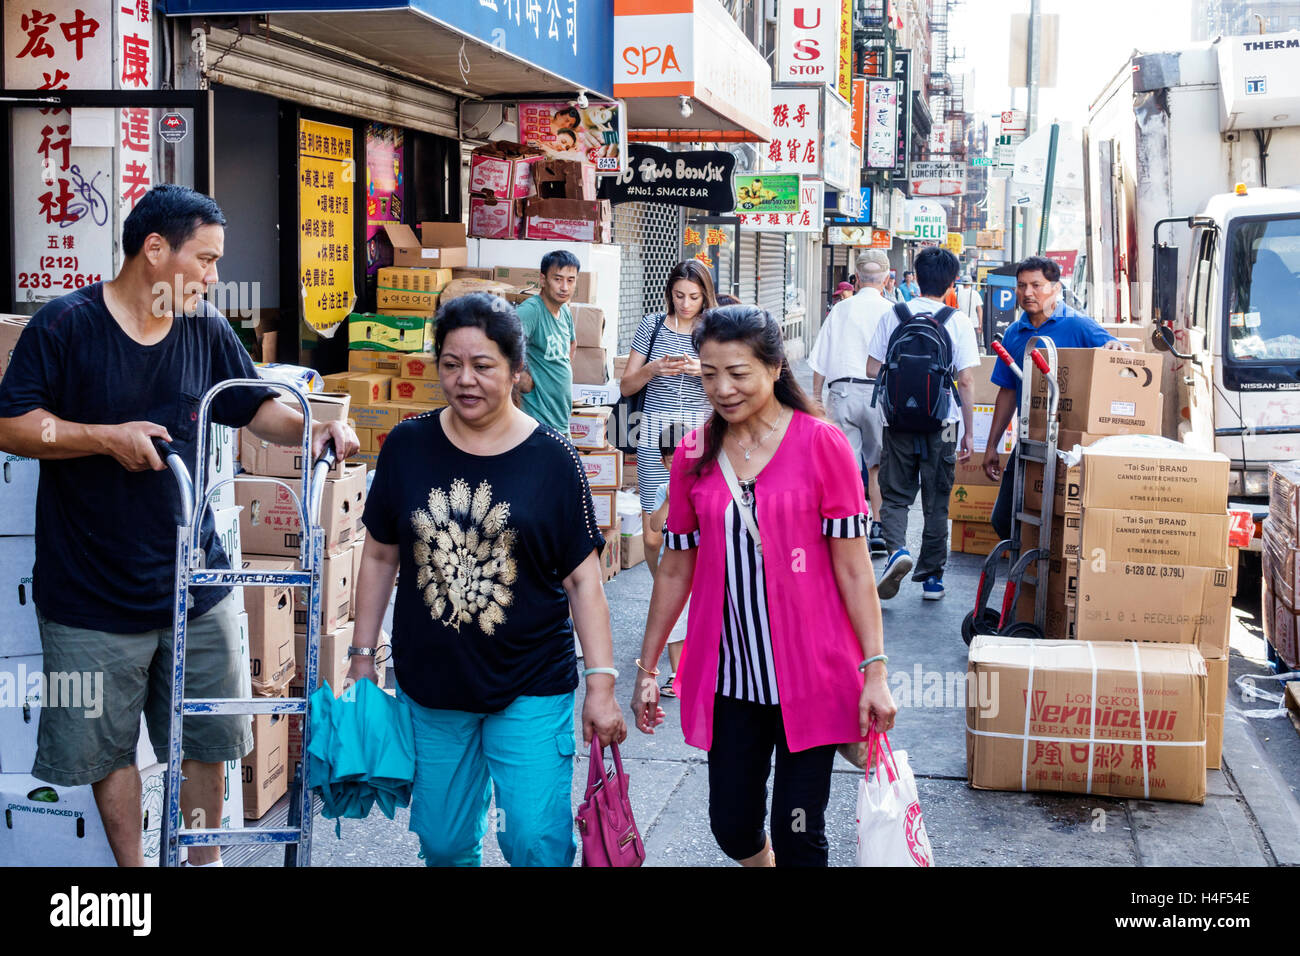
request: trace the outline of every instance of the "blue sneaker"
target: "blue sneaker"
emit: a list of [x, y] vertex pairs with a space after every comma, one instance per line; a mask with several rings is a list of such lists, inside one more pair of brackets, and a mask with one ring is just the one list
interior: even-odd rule
[[878, 595], [881, 600], [887, 600], [892, 598], [897, 594], [901, 581], [911, 571], [914, 562], [907, 549], [898, 549], [889, 558], [877, 583]]
[[941, 578], [931, 575], [924, 580], [923, 585], [923, 600], [939, 600], [943, 598], [945, 591]]

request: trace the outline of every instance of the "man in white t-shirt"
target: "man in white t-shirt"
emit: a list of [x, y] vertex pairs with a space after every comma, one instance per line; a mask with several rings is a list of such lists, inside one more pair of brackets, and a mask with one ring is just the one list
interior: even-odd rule
[[825, 404], [831, 419], [843, 430], [862, 466], [871, 510], [869, 543], [872, 555], [886, 553], [886, 546], [880, 524], [881, 498], [878, 477], [881, 449], [883, 420], [879, 409], [871, 407], [870, 400], [874, 381], [866, 377], [869, 344], [881, 318], [889, 313], [894, 303], [885, 299], [882, 292], [890, 273], [888, 257], [882, 249], [867, 249], [859, 252], [855, 266], [860, 290], [850, 298], [834, 305], [820, 331], [808, 363], [814, 371], [813, 384], [814, 398], [821, 403], [824, 386], [828, 394]]
[[978, 337], [982, 328], [982, 299], [972, 279], [967, 277], [958, 277], [956, 292], [958, 309], [966, 314], [971, 320], [976, 331]]
[[[924, 520], [922, 543], [912, 580], [923, 582], [923, 599], [938, 600], [944, 595], [942, 579], [948, 553], [948, 501], [955, 475], [955, 462], [968, 460], [973, 451], [972, 430], [973, 371], [981, 361], [971, 320], [961, 311], [948, 309], [942, 302], [959, 274], [959, 262], [949, 250], [930, 246], [917, 255], [914, 265], [919, 294], [900, 306], [914, 315], [947, 313], [943, 326], [949, 338], [960, 403], [951, 395], [942, 425], [936, 431], [901, 431], [886, 420], [883, 432], [880, 478], [882, 500], [881, 523], [890, 555], [877, 585], [881, 600], [894, 597], [904, 576], [913, 569], [914, 562], [906, 547], [908, 512], [917, 495], [921, 491]], [[894, 311], [879, 323], [868, 348], [867, 377], [878, 376], [886, 360], [891, 336], [904, 320]], [[959, 421], [965, 430], [958, 441]]]

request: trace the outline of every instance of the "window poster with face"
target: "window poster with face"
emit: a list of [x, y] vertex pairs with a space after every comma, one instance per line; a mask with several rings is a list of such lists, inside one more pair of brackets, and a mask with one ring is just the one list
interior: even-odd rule
[[380, 261], [378, 256], [379, 248], [376, 238], [387, 224], [397, 224], [402, 221], [403, 205], [403, 180], [402, 159], [404, 143], [403, 129], [385, 124], [372, 123], [367, 126], [365, 146], [366, 168], [366, 213], [367, 217], [366, 244], [366, 266], [368, 275], [375, 275], [381, 266], [388, 264]]
[[592, 165], [598, 174], [615, 174], [623, 170], [626, 156], [626, 121], [622, 104], [616, 101], [591, 102], [584, 108], [572, 102], [521, 102], [518, 106], [519, 141], [540, 149], [550, 158], [574, 160]]

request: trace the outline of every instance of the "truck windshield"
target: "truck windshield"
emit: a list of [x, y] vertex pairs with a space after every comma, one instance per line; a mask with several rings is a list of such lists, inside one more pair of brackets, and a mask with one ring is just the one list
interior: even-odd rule
[[1233, 232], [1227, 260], [1228, 331], [1232, 359], [1245, 362], [1283, 362], [1300, 361], [1300, 217], [1243, 222]]

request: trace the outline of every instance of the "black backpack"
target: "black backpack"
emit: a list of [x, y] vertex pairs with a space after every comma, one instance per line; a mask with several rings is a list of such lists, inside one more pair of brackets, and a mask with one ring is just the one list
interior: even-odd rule
[[900, 323], [890, 336], [872, 398], [873, 408], [883, 393], [883, 410], [886, 424], [897, 431], [916, 433], [932, 433], [942, 430], [952, 401], [960, 402], [954, 383], [953, 343], [945, 323], [956, 310], [945, 306], [936, 313], [913, 314], [904, 302], [893, 307]]

